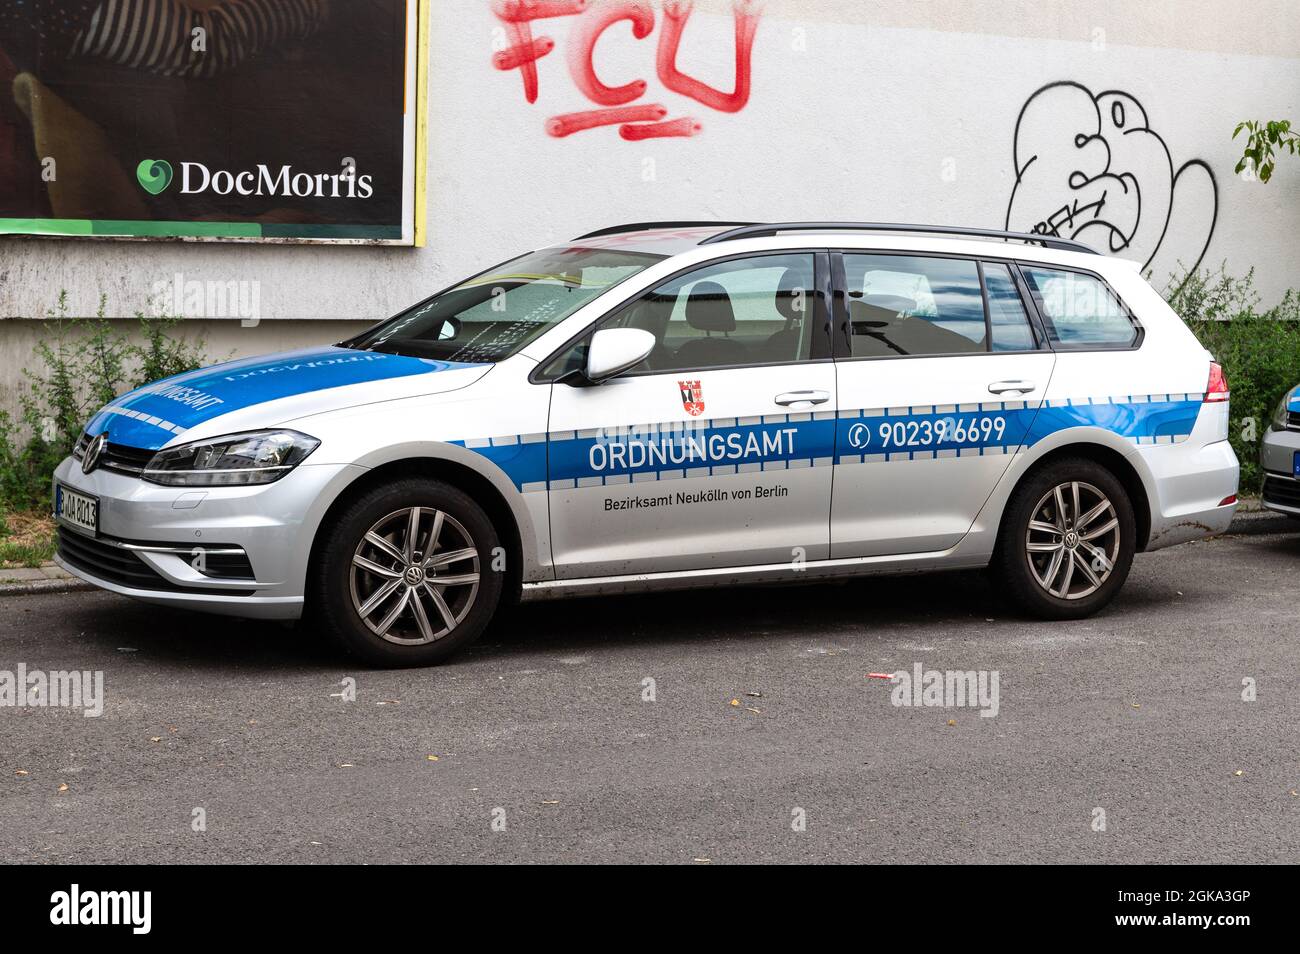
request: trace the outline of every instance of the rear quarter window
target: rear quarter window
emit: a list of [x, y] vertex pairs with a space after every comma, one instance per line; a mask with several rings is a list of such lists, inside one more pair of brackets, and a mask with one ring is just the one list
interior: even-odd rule
[[1084, 273], [1023, 264], [1021, 269], [1045, 322], [1049, 336], [1055, 348], [1083, 350], [1132, 347], [1138, 342], [1139, 328], [1130, 312], [1105, 283], [1095, 276]]

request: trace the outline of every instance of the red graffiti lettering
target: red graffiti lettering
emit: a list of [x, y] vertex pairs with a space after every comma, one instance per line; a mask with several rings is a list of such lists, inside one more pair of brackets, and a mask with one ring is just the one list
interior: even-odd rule
[[[520, 60], [519, 65], [524, 88], [525, 99], [529, 104], [537, 101], [539, 81], [535, 58], [525, 58]], [[534, 43], [531, 33], [531, 25], [527, 22], [509, 22], [505, 28], [512, 44], [506, 50], [532, 50]], [[547, 40], [551, 38], [540, 38]]]
[[[655, 15], [650, 0], [610, 0], [597, 6], [588, 0], [491, 0], [491, 9], [506, 33], [508, 45], [492, 55], [493, 66], [502, 71], [519, 69], [527, 102], [536, 102], [540, 88], [537, 62], [556, 48], [552, 37], [532, 35], [532, 21], [565, 16], [577, 16], [570, 33], [566, 55], [569, 73], [578, 90], [591, 101], [608, 108], [556, 115], [546, 121], [547, 134], [559, 138], [587, 129], [616, 124], [623, 140], [695, 136], [703, 129], [699, 121], [689, 116], [664, 121], [668, 109], [658, 104], [626, 106], [647, 92], [647, 82], [639, 78], [620, 86], [608, 86], [598, 78], [593, 61], [594, 49], [603, 33], [619, 21], [630, 21], [633, 38], [641, 41], [654, 31]], [[751, 94], [753, 46], [761, 13], [759, 0], [733, 0], [735, 68], [734, 89], [729, 93], [711, 87], [677, 69], [677, 57], [685, 27], [693, 12], [694, 0], [670, 0], [663, 5], [664, 22], [655, 53], [656, 75], [666, 88], [718, 111], [733, 113], [744, 109]]]
[[500, 70], [509, 70], [518, 68], [526, 63], [532, 63], [554, 50], [554, 41], [548, 37], [541, 37], [526, 45], [517, 45], [498, 52], [493, 55], [493, 65]]
[[493, 60], [498, 69], [506, 70], [520, 68], [526, 102], [535, 103], [538, 95], [539, 81], [536, 60], [550, 52], [554, 47], [554, 41], [549, 37], [532, 38], [531, 24], [533, 20], [578, 14], [586, 9], [587, 0], [493, 0], [492, 11], [503, 23], [510, 43], [508, 47], [494, 55]]
[[735, 85], [732, 94], [724, 93], [680, 72], [676, 66], [676, 57], [683, 32], [693, 10], [693, 0], [675, 0], [664, 6], [664, 27], [659, 40], [656, 61], [657, 74], [661, 82], [672, 91], [688, 96], [709, 107], [722, 112], [738, 112], [747, 104], [751, 85], [751, 55], [760, 13], [755, 3], [750, 0], [738, 0], [733, 6], [735, 37]]
[[604, 106], [617, 106], [638, 98], [646, 92], [647, 83], [640, 79], [618, 87], [607, 86], [598, 79], [592, 61], [595, 44], [600, 35], [613, 24], [622, 20], [631, 20], [633, 35], [638, 41], [649, 35], [654, 26], [654, 13], [648, 2], [641, 0], [626, 0], [626, 2], [610, 3], [589, 9], [575, 24], [569, 38], [567, 56], [570, 73], [579, 90], [594, 102]]
[[665, 122], [622, 125], [618, 131], [623, 140], [636, 141], [653, 138], [682, 137], [691, 137], [697, 135], [702, 129], [702, 124], [690, 117], [684, 117]]
[[546, 131], [550, 135], [559, 139], [576, 132], [601, 126], [628, 123], [655, 122], [664, 118], [667, 114], [667, 108], [658, 104], [618, 107], [565, 114], [552, 117], [546, 121]]
[[579, 14], [587, 8], [587, 0], [494, 0], [492, 7], [493, 13], [500, 19], [507, 22], [521, 22]]

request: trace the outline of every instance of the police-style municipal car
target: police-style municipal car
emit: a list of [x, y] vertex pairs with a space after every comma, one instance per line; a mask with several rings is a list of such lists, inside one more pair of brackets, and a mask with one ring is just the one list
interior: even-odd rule
[[1107, 605], [1123, 582], [1134, 554], [1226, 530], [1235, 507], [1239, 465], [1228, 443], [1228, 389], [1219, 367], [1132, 263], [1099, 255], [1078, 242], [1047, 236], [921, 226], [829, 223], [661, 223], [610, 228], [493, 267], [338, 345], [231, 362], [157, 382], [116, 399], [98, 412], [53, 478], [59, 564], [102, 588], [159, 603], [248, 617], [313, 619], [359, 657], [379, 665], [433, 664], [476, 638], [504, 600], [990, 566], [1019, 606], [1044, 618], [1079, 618]]

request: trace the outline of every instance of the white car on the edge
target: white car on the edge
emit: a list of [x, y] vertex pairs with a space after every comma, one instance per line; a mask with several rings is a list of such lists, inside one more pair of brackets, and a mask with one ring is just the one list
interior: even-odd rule
[[1078, 242], [1041, 235], [866, 223], [729, 224], [681, 222], [611, 228], [505, 261], [338, 345], [230, 362], [157, 382], [114, 400], [95, 415], [53, 479], [60, 565], [106, 590], [167, 605], [261, 619], [310, 617], [356, 655], [377, 666], [438, 663], [477, 637], [505, 600], [991, 566], [1014, 602], [1041, 618], [1079, 618], [1106, 606], [1126, 579], [1134, 554], [1225, 531], [1235, 510], [1239, 465], [1228, 442], [1228, 388], [1218, 365], [1130, 262], [1101, 256]]

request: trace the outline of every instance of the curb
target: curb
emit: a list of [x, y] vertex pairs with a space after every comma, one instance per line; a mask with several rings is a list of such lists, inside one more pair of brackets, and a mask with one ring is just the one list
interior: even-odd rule
[[76, 578], [54, 579], [8, 583], [0, 583], [0, 597], [70, 592], [98, 589], [92, 584]]
[[1300, 521], [1270, 510], [1260, 509], [1236, 513], [1229, 527], [1221, 536], [1237, 536], [1300, 533]]

